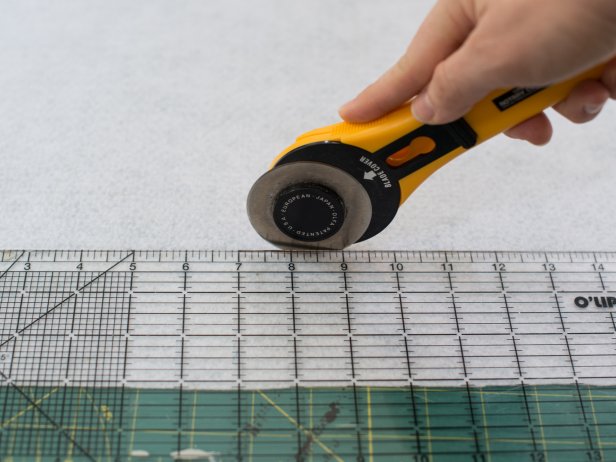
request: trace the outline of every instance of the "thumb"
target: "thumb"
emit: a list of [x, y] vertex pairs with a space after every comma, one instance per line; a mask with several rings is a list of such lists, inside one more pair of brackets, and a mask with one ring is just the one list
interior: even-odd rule
[[344, 105], [339, 111], [342, 118], [349, 122], [367, 122], [382, 116], [407, 101], [427, 85], [436, 66], [462, 44], [473, 27], [473, 22], [463, 7], [463, 2], [447, 0], [439, 0], [431, 10], [404, 54], [394, 66], [352, 100]]
[[[476, 24], [462, 45], [436, 65], [428, 83], [413, 101], [412, 108], [415, 117], [426, 124], [444, 124], [462, 117], [480, 100], [493, 90], [514, 86], [541, 86], [583, 69], [587, 69], [596, 62], [588, 50], [601, 49], [601, 47], [587, 45], [589, 39], [583, 39], [588, 33], [583, 30], [575, 34], [561, 32], [580, 29], [573, 26], [578, 22], [570, 10], [554, 11], [554, 2], [516, 1], [507, 2], [486, 2], [485, 7], [477, 13]], [[532, 4], [536, 11], [531, 16], [524, 4]], [[554, 21], [554, 27], [546, 27], [545, 17]]]

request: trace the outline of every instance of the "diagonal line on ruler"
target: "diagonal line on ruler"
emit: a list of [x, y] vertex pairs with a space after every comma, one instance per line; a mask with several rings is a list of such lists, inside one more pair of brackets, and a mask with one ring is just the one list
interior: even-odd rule
[[266, 394], [262, 390], [257, 390], [260, 396], [277, 411], [285, 417], [295, 426], [302, 431], [308, 436], [330, 456], [334, 458], [338, 462], [344, 462], [333, 450], [328, 447], [311, 431], [307, 429], [300, 424], [291, 416], [283, 409], [277, 404]]
[[11, 264], [1, 275], [0, 273], [0, 279], [2, 279], [23, 256], [26, 252], [25, 251], [25, 249]]
[[[0, 424], [0, 428], [4, 428], [10, 425], [10, 424], [18, 419], [29, 411], [35, 406], [30, 405], [24, 409], [23, 409], [5, 421]], [[48, 393], [34, 402], [38, 405], [50, 397], [59, 390], [59, 387], [56, 387]]]
[[38, 402], [33, 399], [18, 386], [11, 381], [1, 370], [0, 373], [0, 377], [5, 381], [18, 393], [29, 403], [29, 407], [37, 410], [44, 418], [48, 420], [53, 427], [62, 434], [76, 447], [89, 459], [95, 462], [95, 459], [74, 439], [69, 435], [67, 431], [55, 422], [53, 418], [40, 407], [41, 402]]
[[[132, 251], [120, 260], [82, 286], [77, 289], [71, 294], [35, 319], [18, 331], [17, 335], [22, 333], [44, 318], [66, 302], [70, 300], [83, 290], [89, 286], [120, 264], [133, 255], [135, 251]], [[10, 341], [15, 339], [15, 335], [11, 333], [11, 336], [0, 344], [0, 348], [9, 343]]]

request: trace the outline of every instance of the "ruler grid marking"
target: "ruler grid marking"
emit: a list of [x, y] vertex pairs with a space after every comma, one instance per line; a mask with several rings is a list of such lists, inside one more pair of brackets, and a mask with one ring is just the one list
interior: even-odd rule
[[547, 462], [572, 461], [603, 462], [616, 457], [616, 355], [616, 320], [611, 298], [616, 291], [616, 254], [592, 252], [348, 252], [209, 251], [205, 252], [11, 251], [0, 277], [0, 395], [1, 401], [0, 458], [20, 462], [27, 460], [127, 460], [129, 449], [146, 449], [158, 458], [192, 447], [213, 451], [212, 460], [320, 460], [319, 453], [335, 460], [412, 460], [416, 462], [440, 462], [455, 454], [467, 462]]
[[[187, 271], [184, 271], [182, 281], [182, 292], [181, 315], [180, 346], [179, 371], [179, 395], [178, 418], [177, 443], [177, 451], [179, 454], [183, 447], [182, 441], [183, 423], [184, 399], [184, 376], [185, 354], [185, 343], [186, 321], [187, 286]], [[185, 256], [185, 260], [187, 263], [187, 256]]]
[[351, 318], [351, 310], [349, 296], [349, 284], [347, 272], [342, 272], [343, 278], [344, 299], [348, 337], [349, 352], [349, 356], [351, 371], [351, 384], [353, 396], [353, 402], [356, 428], [355, 429], [357, 445], [357, 454], [356, 459], [359, 462], [364, 461], [362, 445], [362, 428], [359, 410], [357, 384], [357, 380], [354, 350], [353, 343], [353, 330]]
[[[241, 275], [240, 269], [238, 267], [237, 274], [237, 296], [236, 294], [237, 304], [236, 308], [237, 314], [236, 334], [237, 340], [237, 405], [237, 461], [239, 462], [243, 461], [243, 440], [242, 417], [242, 371], [241, 367], [242, 357], [241, 349], [242, 345], [241, 338], [242, 332], [241, 317], [242, 319], [241, 306], [241, 298], [242, 294]], [[239, 252], [238, 254], [238, 262], [239, 260]]]
[[[65, 413], [67, 405], [67, 395], [69, 391], [68, 381], [70, 372], [70, 364], [72, 359], [74, 336], [74, 332], [77, 308], [77, 297], [74, 297], [72, 305], [72, 312], [69, 331], [68, 348], [66, 355], [66, 364], [64, 376], [65, 382], [62, 391], [62, 400], [59, 424], [62, 428], [66, 428], [65, 419]], [[57, 441], [57, 457], [61, 459], [63, 451], [61, 436], [62, 435], [58, 434]], [[77, 274], [76, 286], [79, 286], [80, 273]]]
[[[568, 333], [563, 316], [553, 275], [550, 270], [549, 275], [551, 285], [554, 292], [554, 300], [558, 313], [564, 339], [566, 345], [566, 349], [572, 372], [583, 423], [590, 451], [594, 453], [595, 448], [585, 407], [580, 388], [578, 375], [576, 370], [575, 363], [572, 352]], [[603, 455], [601, 452], [599, 460], [603, 460]]]
[[[506, 288], [504, 283], [502, 271], [498, 271], [499, 280], [502, 291], [502, 295], [506, 312], [512, 344], [514, 351], [516, 364], [524, 403], [524, 407], [528, 421], [528, 428], [532, 443], [533, 451], [537, 452], [537, 444], [532, 414], [530, 408], [527, 387], [524, 380], [524, 376], [519, 355], [515, 331], [513, 325], [511, 315], [511, 307], [510, 309]], [[544, 446], [543, 451], [547, 450]]]
[[402, 298], [402, 287], [400, 281], [400, 275], [397, 266], [398, 261], [394, 253], [395, 276], [397, 296], [400, 312], [401, 325], [403, 337], [404, 348], [404, 352], [408, 377], [408, 384], [412, 408], [412, 415], [414, 431], [415, 442], [417, 453], [421, 461], [423, 453], [420, 434], [419, 417], [418, 407], [416, 402], [415, 389], [410, 354], [405, 317], [404, 306]]
[[451, 302], [455, 321], [460, 353], [460, 357], [462, 362], [464, 377], [464, 388], [465, 386], [468, 405], [469, 415], [476, 453], [481, 455], [482, 451], [477, 428], [477, 424], [473, 402], [469, 384], [470, 378], [468, 373], [466, 355], [465, 355], [459, 316], [454, 293], [453, 294], [454, 288], [452, 281], [451, 271], [447, 270], [447, 276], [451, 292]]
[[[94, 350], [94, 364], [99, 364], [100, 355], [106, 351], [102, 351], [101, 338], [101, 334], [104, 330], [103, 318], [104, 319], [103, 313], [105, 306], [105, 291], [107, 284], [107, 274], [104, 274], [101, 278], [97, 279], [92, 286], [94, 290], [94, 302], [96, 306], [100, 306], [100, 318], [97, 327], [93, 329], [99, 334], [91, 336], [91, 344]], [[94, 410], [89, 414], [88, 427], [95, 427], [99, 418], [99, 414], [100, 410], [97, 405], [94, 396], [90, 397], [86, 394], [89, 400], [89, 404]], [[100, 438], [96, 438], [96, 434], [92, 432], [86, 432], [86, 440], [87, 448], [92, 450], [93, 453], [98, 453], [97, 444]], [[97, 384], [99, 377], [99, 368], [95, 367], [93, 371], [93, 382]], [[113, 362], [110, 362], [110, 368], [109, 372], [112, 372], [114, 366]], [[101, 434], [104, 438], [105, 429], [103, 428]], [[99, 287], [102, 280], [102, 288]], [[100, 381], [106, 380], [101, 377]], [[45, 317], [45, 321], [49, 318]], [[103, 372], [101, 369], [101, 375]]]
[[[126, 389], [126, 375], [128, 356], [131, 314], [132, 298], [133, 294], [132, 292], [134, 281], [134, 274], [131, 270], [129, 280], [128, 297], [126, 317], [126, 327], [124, 330], [124, 349], [122, 361], [122, 376], [119, 409], [120, 410], [118, 422], [119, 422], [119, 427], [117, 433], [116, 454], [115, 458], [116, 462], [120, 462], [123, 458], [123, 454], [121, 454], [122, 440], [125, 431], [124, 424], [125, 397]], [[134, 262], [134, 252], [131, 260]], [[82, 252], [80, 255], [80, 262], [82, 257]]]
[[[300, 385], [298, 359], [297, 330], [296, 296], [295, 291], [295, 280], [293, 271], [289, 271], [290, 285], [290, 297], [291, 305], [292, 327], [293, 359], [295, 399], [295, 413], [298, 426], [301, 427], [302, 423], [300, 408]], [[296, 434], [297, 442], [297, 449], [296, 458], [301, 461], [304, 457], [303, 451], [302, 432], [298, 430]], [[310, 426], [308, 431], [312, 432], [314, 429]]]

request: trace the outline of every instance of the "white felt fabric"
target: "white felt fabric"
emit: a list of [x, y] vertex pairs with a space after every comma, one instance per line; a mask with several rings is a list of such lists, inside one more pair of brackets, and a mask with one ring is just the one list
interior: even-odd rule
[[[251, 229], [245, 213], [245, 197], [254, 180], [265, 170], [272, 157], [302, 132], [337, 120], [336, 108], [387, 68], [403, 50], [432, 3], [426, 0], [243, 0], [69, 0], [57, 1], [5, 0], [0, 11], [0, 248], [131, 248], [200, 249], [271, 248]], [[616, 186], [616, 104], [610, 104], [596, 123], [575, 127], [555, 116], [556, 132], [553, 143], [541, 149], [500, 137], [454, 161], [419, 189], [384, 233], [354, 249], [443, 249], [616, 250]]]

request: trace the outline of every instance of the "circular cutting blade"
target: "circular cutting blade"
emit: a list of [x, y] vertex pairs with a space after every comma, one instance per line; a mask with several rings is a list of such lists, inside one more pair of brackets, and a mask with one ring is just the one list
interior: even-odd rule
[[370, 223], [372, 215], [372, 208], [369, 195], [359, 182], [353, 176], [338, 168], [324, 163], [298, 161], [278, 166], [267, 172], [256, 181], [249, 193], [247, 203], [247, 211], [252, 225], [263, 238], [282, 248], [331, 249], [342, 249], [356, 242], [364, 234]]

